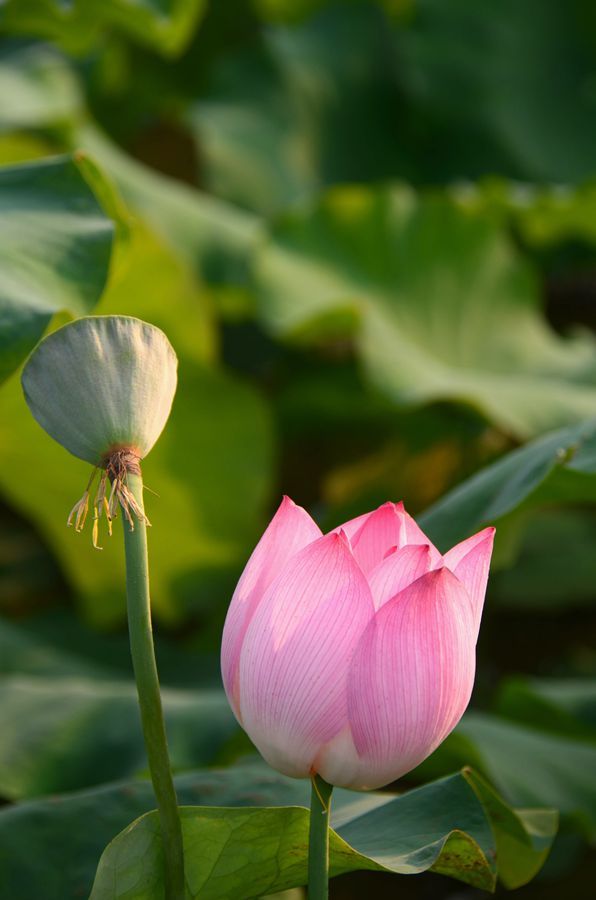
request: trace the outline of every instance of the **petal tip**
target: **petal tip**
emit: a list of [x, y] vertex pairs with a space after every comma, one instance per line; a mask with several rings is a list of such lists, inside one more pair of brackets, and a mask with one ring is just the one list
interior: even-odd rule
[[331, 537], [336, 544], [341, 544], [351, 550], [350, 542], [347, 533], [340, 527], [336, 532], [332, 532], [327, 536]]
[[489, 526], [479, 532], [478, 532], [476, 536], [478, 540], [476, 545], [474, 549], [476, 549], [484, 544], [490, 543], [492, 546], [496, 532], [496, 528], [493, 526]]
[[451, 570], [445, 565], [441, 565], [440, 567], [432, 570], [421, 577], [427, 579], [431, 583], [439, 583], [442, 581], [458, 580]]

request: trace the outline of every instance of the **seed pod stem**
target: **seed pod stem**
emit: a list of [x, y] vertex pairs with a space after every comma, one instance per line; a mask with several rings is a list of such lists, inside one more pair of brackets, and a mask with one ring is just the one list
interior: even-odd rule
[[135, 516], [134, 528], [123, 518], [126, 564], [127, 605], [130, 644], [149, 766], [159, 812], [164, 852], [166, 900], [185, 900], [185, 885], [182, 830], [170, 764], [153, 640], [151, 619], [146, 524], [144, 513], [142, 477], [138, 460], [127, 467], [126, 480], [128, 515]]

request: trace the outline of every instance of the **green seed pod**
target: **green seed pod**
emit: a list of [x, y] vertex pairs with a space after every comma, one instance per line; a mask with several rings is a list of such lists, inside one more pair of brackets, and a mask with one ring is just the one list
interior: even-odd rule
[[22, 382], [26, 400], [35, 419], [57, 441], [74, 455], [95, 465], [101, 465], [114, 448], [131, 448], [139, 458], [144, 458], [156, 442], [168, 418], [176, 387], [177, 358], [166, 336], [156, 327], [131, 317], [122, 316], [85, 317], [68, 324], [46, 337], [32, 353], [23, 371]]
[[160, 329], [135, 318], [123, 316], [98, 316], [78, 319], [47, 336], [31, 354], [22, 374], [22, 384], [26, 400], [34, 417], [47, 433], [74, 455], [93, 464], [95, 468], [86, 491], [69, 516], [68, 524], [74, 524], [77, 531], [82, 529], [88, 512], [91, 486], [97, 470], [103, 469], [94, 502], [94, 545], [97, 546], [98, 520], [105, 511], [110, 533], [112, 520], [119, 505], [130, 525], [134, 529], [134, 517], [148, 521], [126, 486], [126, 473], [139, 470], [139, 460], [147, 455], [163, 430], [171, 409], [177, 381], [177, 357], [167, 338]]

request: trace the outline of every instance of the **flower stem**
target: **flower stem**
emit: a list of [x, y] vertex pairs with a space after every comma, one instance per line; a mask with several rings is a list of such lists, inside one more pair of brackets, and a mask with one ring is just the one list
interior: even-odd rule
[[316, 774], [311, 780], [312, 784], [310, 818], [308, 872], [308, 900], [327, 900], [328, 896], [329, 862], [329, 821], [331, 801], [333, 787]]
[[[137, 516], [133, 532], [125, 521], [123, 524], [126, 562], [126, 579], [129, 637], [144, 737], [151, 776], [159, 812], [164, 854], [166, 900], [185, 900], [184, 860], [181, 824], [169, 758], [152, 633], [148, 567], [146, 524]], [[143, 510], [143, 485], [141, 473], [128, 470], [127, 485], [139, 506]]]

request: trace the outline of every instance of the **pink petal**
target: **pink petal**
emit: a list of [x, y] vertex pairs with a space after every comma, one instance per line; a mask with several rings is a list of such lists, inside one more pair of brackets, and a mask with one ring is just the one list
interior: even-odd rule
[[400, 548], [408, 544], [418, 545], [424, 544], [430, 547], [432, 561], [435, 566], [442, 560], [442, 556], [415, 521], [406, 511], [402, 502], [394, 503], [388, 502], [373, 512], [364, 514], [348, 521], [335, 531], [343, 530], [349, 538], [353, 546], [360, 538], [360, 534], [364, 529], [364, 527], [372, 517], [378, 518], [383, 510], [387, 521], [387, 510], [393, 509], [399, 521], [398, 537], [392, 544], [388, 544], [383, 557], [387, 554], [392, 546]]
[[402, 504], [398, 504], [401, 506], [401, 513], [403, 520], [403, 528], [405, 535], [405, 543], [416, 545], [425, 544], [430, 548], [431, 560], [433, 566], [438, 564], [442, 558], [440, 553], [411, 516], [407, 513]]
[[372, 512], [368, 512], [352, 519], [333, 529], [333, 533], [338, 533], [342, 530], [344, 532], [350, 541], [352, 541], [354, 537], [368, 519], [373, 514]]
[[444, 565], [452, 571], [465, 586], [472, 601], [476, 630], [478, 634], [486, 590], [495, 532], [494, 527], [489, 527], [453, 547], [444, 557]]
[[305, 546], [321, 537], [321, 531], [306, 511], [284, 496], [279, 508], [252, 554], [241, 576], [231, 601], [224, 627], [222, 641], [222, 676], [225, 689], [233, 709], [238, 716], [237, 690], [237, 673], [241, 646], [249, 623], [265, 591], [290, 559]]
[[407, 545], [391, 553], [379, 564], [373, 569], [368, 578], [376, 609], [377, 609], [432, 568], [430, 545], [417, 544], [419, 545]]
[[[473, 685], [475, 666], [475, 626], [467, 593], [459, 580], [446, 568], [429, 572], [380, 608], [358, 645], [348, 679], [348, 714], [355, 748], [360, 760], [360, 769], [345, 786], [360, 788], [376, 788], [391, 782], [416, 766], [435, 749], [459, 721], [469, 701]], [[330, 756], [322, 776], [333, 783], [337, 776]], [[346, 771], [345, 752], [339, 758], [339, 776]]]
[[384, 558], [389, 550], [395, 546], [400, 547], [406, 543], [402, 531], [402, 518], [398, 513], [395, 504], [388, 502], [367, 516], [360, 528], [356, 531], [351, 539], [353, 553], [356, 560], [366, 574], [370, 573]]
[[[346, 522], [334, 529], [334, 532], [343, 531], [348, 537], [352, 545], [357, 535], [370, 518], [377, 515], [381, 510], [393, 508], [399, 517], [404, 511], [403, 502], [395, 503], [388, 501], [380, 507], [370, 512], [362, 514]], [[404, 542], [405, 540], [405, 530], [404, 532]]]
[[268, 590], [252, 617], [240, 652], [239, 681], [240, 710], [243, 726], [266, 760], [283, 773], [297, 777], [307, 776], [320, 749], [347, 725], [346, 687], [348, 670], [354, 649], [374, 614], [372, 598], [365, 578], [353, 558], [345, 535], [332, 533], [310, 544], [294, 556]]

